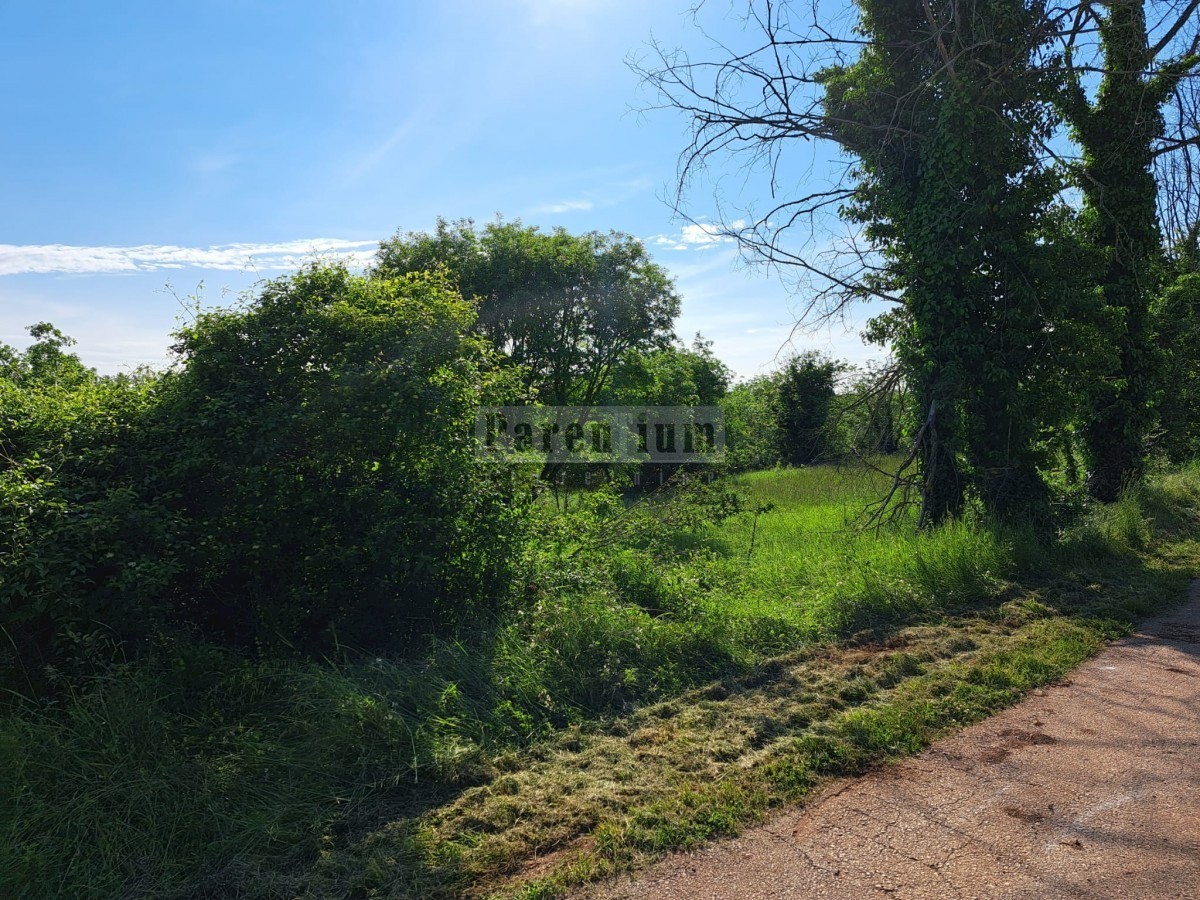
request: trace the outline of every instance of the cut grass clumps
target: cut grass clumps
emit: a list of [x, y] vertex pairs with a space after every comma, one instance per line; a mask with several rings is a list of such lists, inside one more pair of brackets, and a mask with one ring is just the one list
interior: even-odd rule
[[[736, 620], [772, 616], [814, 639], [868, 625], [867, 644], [817, 645], [758, 665], [749, 672], [573, 737], [567, 745], [548, 744], [513, 773], [524, 801], [518, 814], [507, 808], [504, 814], [517, 828], [481, 827], [488, 819], [489, 789], [478, 788], [421, 820], [441, 838], [436, 845], [458, 844], [455, 870], [437, 891], [521, 897], [557, 896], [565, 887], [635, 866], [663, 852], [737, 832], [780, 804], [805, 799], [825, 778], [858, 774], [884, 760], [919, 750], [944, 731], [974, 722], [1016, 701], [1028, 690], [1057, 679], [1129, 626], [1133, 619], [1177, 598], [1200, 560], [1195, 544], [1177, 535], [1168, 554], [1139, 554], [1129, 534], [1093, 522], [1080, 527], [1111, 548], [1104, 556], [1080, 555], [1070, 543], [1050, 552], [1029, 546], [1023, 536], [971, 531], [965, 524], [930, 536], [897, 535], [873, 548], [872, 571], [883, 571], [905, 602], [863, 577], [836, 602], [804, 608], [791, 597], [772, 601], [761, 593], [764, 584], [848, 583], [831, 571], [784, 574], [769, 527], [760, 560], [749, 568], [747, 596], [727, 598], [726, 612]], [[315, 886], [338, 884], [341, 873], [385, 852], [388, 842], [377, 835], [337, 851], [312, 873]], [[410, 857], [363, 888], [391, 896], [418, 896], [432, 885], [413, 886], [406, 872], [431, 872], [425, 860]], [[896, 630], [866, 616], [821, 614], [856, 604], [930, 623]], [[1186, 521], [1190, 489], [1167, 492], [1168, 502], [1180, 508], [1171, 521]], [[1022, 589], [1011, 582], [1022, 575], [1018, 560], [1036, 561], [1038, 574]], [[842, 572], [866, 561], [849, 552], [833, 559]], [[906, 549], [942, 547], [944, 555], [906, 553]], [[471, 827], [459, 821], [458, 805], [471, 809]]]
[[[766, 677], [757, 671], [665, 704], [649, 707], [603, 728], [573, 733], [543, 745], [498, 785], [470, 789], [454, 801], [396, 830], [393, 826], [337, 848], [310, 873], [310, 894], [320, 897], [359, 872], [375, 873], [354, 883], [369, 896], [556, 896], [567, 886], [633, 867], [666, 851], [691, 848], [761, 821], [775, 806], [804, 799], [827, 778], [859, 774], [880, 761], [919, 750], [945, 730], [973, 722], [1010, 703], [1024, 691], [1059, 677], [1103, 644], [1101, 634], [1063, 617], [1048, 618], [1019, 602], [992, 613], [901, 631], [892, 636], [891, 647], [815, 648], [769, 664]], [[840, 688], [851, 679], [871, 686], [850, 698]], [[418, 846], [411, 840], [416, 828], [422, 836]]]

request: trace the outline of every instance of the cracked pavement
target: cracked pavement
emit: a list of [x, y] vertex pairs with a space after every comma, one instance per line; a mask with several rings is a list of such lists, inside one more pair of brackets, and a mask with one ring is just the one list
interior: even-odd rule
[[934, 744], [924, 754], [889, 765], [862, 778], [837, 782], [803, 808], [782, 811], [767, 824], [694, 853], [673, 855], [640, 873], [585, 890], [580, 896], [600, 900], [737, 898], [1011, 898], [1054, 897], [1200, 898], [1200, 581], [1187, 604], [1100, 652], [1059, 684], [1035, 692], [1018, 705]]

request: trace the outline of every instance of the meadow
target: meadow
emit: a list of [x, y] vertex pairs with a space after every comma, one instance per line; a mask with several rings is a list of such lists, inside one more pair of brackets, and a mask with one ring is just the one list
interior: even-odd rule
[[548, 503], [522, 562], [532, 601], [506, 609], [476, 631], [399, 657], [366, 657], [349, 649], [323, 659], [251, 659], [226, 649], [163, 638], [138, 659], [107, 661], [45, 703], [13, 703], [0, 722], [0, 892], [13, 897], [555, 896], [566, 886], [638, 864], [667, 850], [735, 832], [780, 803], [799, 801], [826, 777], [856, 773], [890, 756], [916, 751], [942, 731], [977, 719], [1062, 674], [1152, 610], [1179, 599], [1200, 555], [1200, 468], [1161, 473], [1118, 503], [1081, 514], [1050, 546], [1031, 532], [1002, 532], [967, 520], [919, 534], [907, 523], [867, 531], [856, 526], [880, 484], [863, 468], [816, 466], [754, 473], [632, 507], [601, 490], [562, 511]]

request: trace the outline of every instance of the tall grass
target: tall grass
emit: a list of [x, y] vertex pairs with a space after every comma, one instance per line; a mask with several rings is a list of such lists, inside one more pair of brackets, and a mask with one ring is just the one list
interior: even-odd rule
[[879, 529], [862, 529], [863, 510], [885, 490], [879, 474], [815, 467], [796, 471], [755, 473], [740, 479], [752, 509], [770, 509], [756, 517], [748, 515], [723, 527], [720, 537], [726, 557], [742, 572], [736, 593], [713, 598], [730, 616], [771, 617], [787, 622], [808, 640], [824, 640], [868, 627], [894, 623], [934, 609], [946, 609], [989, 596], [1013, 573], [1017, 548], [1031, 539], [1018, 531], [1010, 534], [959, 521], [919, 535], [910, 523]]
[[[420, 658], [327, 662], [254, 662], [220, 651], [165, 640], [149, 658], [108, 667], [39, 704], [16, 703], [0, 721], [0, 897], [197, 895], [227, 882], [251, 896], [259, 870], [273, 891], [287, 893], [285, 872], [304, 868], [389, 803], [416, 811], [496, 772], [508, 750], [536, 742], [565, 725], [615, 715], [760, 663], [806, 643], [945, 616], [996, 599], [1023, 569], [1063, 570], [1092, 561], [1126, 561], [1160, 540], [1192, 545], [1200, 534], [1200, 467], [1162, 475], [1071, 527], [1056, 547], [1043, 549], [1028, 534], [999, 532], [962, 521], [923, 535], [908, 527], [862, 532], [849, 527], [879, 487], [871, 475], [818, 468], [750, 474], [737, 480], [747, 511], [718, 524], [648, 543], [645, 534], [592, 555], [539, 557], [544, 570], [530, 573], [532, 598], [462, 642], [432, 645]], [[1112, 614], [1133, 615], [1141, 611], [1134, 603]]]
[[444, 670], [431, 672], [385, 663], [344, 671], [311, 663], [253, 664], [213, 650], [205, 660], [163, 657], [117, 668], [68, 688], [54, 704], [0, 719], [0, 892], [5, 896], [111, 897], [122, 893], [161, 892], [196, 877], [204, 865], [252, 866], [270, 857], [299, 860], [315, 856], [330, 826], [353, 812], [361, 802], [430, 781], [449, 784], [479, 772], [481, 718]]

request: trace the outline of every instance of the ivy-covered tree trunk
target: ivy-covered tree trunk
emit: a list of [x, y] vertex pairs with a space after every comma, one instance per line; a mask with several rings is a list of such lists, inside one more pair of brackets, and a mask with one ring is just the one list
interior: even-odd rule
[[1150, 304], [1157, 287], [1156, 272], [1162, 245], [1156, 210], [1157, 186], [1152, 170], [1155, 143], [1164, 129], [1161, 107], [1174, 80], [1170, 71], [1148, 79], [1151, 55], [1143, 0], [1109, 0], [1100, 29], [1105, 72], [1094, 103], [1087, 104], [1077, 83], [1074, 87], [1074, 100], [1068, 112], [1084, 155], [1080, 183], [1085, 202], [1085, 224], [1089, 238], [1105, 257], [1101, 285], [1104, 305], [1114, 314], [1113, 339], [1120, 358], [1117, 369], [1098, 381], [1091, 416], [1083, 430], [1089, 463], [1088, 493], [1102, 502], [1115, 501], [1124, 484], [1137, 478], [1142, 468], [1147, 435], [1153, 425], [1155, 383], [1161, 361], [1156, 350], [1150, 319]]
[[933, 384], [923, 391], [925, 416], [918, 433], [917, 458], [920, 469], [922, 497], [918, 524], [922, 526], [958, 517], [962, 512], [964, 504], [964, 486], [959, 464], [960, 445], [956, 410], [949, 404], [939, 407], [937, 397], [943, 393]]
[[1054, 194], [1055, 182], [1035, 164], [1034, 142], [1047, 136], [1043, 77], [1032, 65], [1038, 11], [1017, 0], [982, 0], [976, 3], [862, 0], [863, 32], [871, 41], [855, 65], [826, 72], [827, 110], [842, 143], [859, 157], [859, 195], [850, 215], [866, 224], [866, 234], [887, 261], [887, 287], [904, 295], [904, 322], [892, 342], [921, 400], [917, 450], [923, 485], [922, 523], [935, 524], [962, 511], [966, 487], [973, 487], [989, 514], [999, 519], [1048, 519], [1047, 495], [1032, 451], [1040, 417], [1028, 393], [1050, 304], [1039, 289], [1037, 226]]

